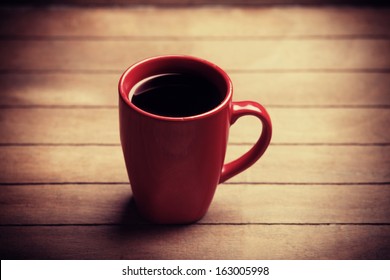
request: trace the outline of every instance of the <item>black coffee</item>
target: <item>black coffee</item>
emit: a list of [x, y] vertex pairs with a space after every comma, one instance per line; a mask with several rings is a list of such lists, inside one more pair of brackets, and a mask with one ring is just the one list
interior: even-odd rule
[[185, 117], [197, 115], [204, 113], [218, 106], [222, 101], [224, 96], [213, 83], [204, 78], [193, 75], [174, 73], [169, 73], [155, 76], [144, 80], [135, 87], [130, 101], [139, 108], [145, 111], [158, 115], [172, 117]]

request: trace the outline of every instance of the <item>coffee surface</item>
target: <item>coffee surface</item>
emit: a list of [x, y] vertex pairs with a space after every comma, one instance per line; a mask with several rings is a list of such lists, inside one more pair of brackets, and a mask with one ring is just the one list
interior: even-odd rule
[[141, 81], [135, 88], [130, 101], [139, 108], [153, 114], [170, 117], [185, 117], [198, 115], [211, 110], [220, 104], [223, 99], [223, 95], [213, 83], [204, 78], [198, 76], [185, 74], [172, 73], [155, 76]]

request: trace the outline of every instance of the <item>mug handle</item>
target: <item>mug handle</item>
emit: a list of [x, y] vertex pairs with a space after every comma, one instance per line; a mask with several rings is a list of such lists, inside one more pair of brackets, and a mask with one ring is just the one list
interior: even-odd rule
[[263, 154], [267, 148], [270, 142], [272, 134], [272, 125], [270, 117], [265, 108], [261, 105], [255, 102], [249, 101], [241, 101], [239, 102], [232, 102], [230, 122], [230, 125], [233, 125], [237, 120], [239, 118], [243, 116], [249, 115], [257, 117], [261, 121], [263, 126], [261, 134], [259, 138], [252, 148], [247, 152], [243, 155], [237, 159], [233, 161], [223, 165], [219, 183], [222, 183], [234, 176], [240, 173], [255, 163]]

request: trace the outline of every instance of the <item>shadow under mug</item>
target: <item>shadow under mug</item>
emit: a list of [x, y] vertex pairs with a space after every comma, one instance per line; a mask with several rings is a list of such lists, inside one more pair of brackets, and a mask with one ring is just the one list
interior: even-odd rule
[[[232, 102], [233, 93], [231, 80], [223, 70], [214, 64], [202, 59], [190, 56], [178, 55], [168, 55], [149, 58], [133, 65], [124, 72], [119, 81], [119, 108], [120, 138], [128, 175], [135, 203], [138, 210], [143, 216], [152, 222], [163, 224], [183, 224], [195, 222], [205, 215], [212, 201], [217, 185], [227, 180], [251, 166], [263, 155], [271, 140], [272, 126], [270, 118], [264, 107], [255, 102], [250, 101]], [[200, 76], [212, 83], [223, 96], [223, 100], [215, 107], [207, 112], [192, 116], [182, 117], [169, 117], [150, 113], [139, 108], [132, 103], [129, 94], [132, 88], [146, 78], [167, 73], [183, 73]], [[239, 118], [246, 115], [256, 116], [262, 122], [262, 131], [260, 137], [251, 149], [239, 158], [229, 163], [224, 164], [230, 126]]]

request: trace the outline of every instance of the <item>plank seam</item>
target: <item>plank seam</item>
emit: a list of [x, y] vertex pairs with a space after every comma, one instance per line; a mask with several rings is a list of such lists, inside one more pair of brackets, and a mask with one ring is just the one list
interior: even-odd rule
[[[122, 145], [119, 143], [26, 143], [20, 142], [22, 143], [0, 143], [0, 147], [30, 147], [28, 146], [35, 147], [37, 146], [42, 147], [116, 147]], [[347, 146], [366, 147], [385, 147], [390, 146], [390, 142], [366, 143], [309, 143], [311, 142], [305, 143], [277, 143], [271, 142], [269, 146], [304, 146], [302, 147], [309, 146], [336, 146], [343, 147]], [[234, 146], [250, 146], [254, 144], [251, 142], [242, 142], [236, 143], [232, 142], [234, 143], [229, 143], [229, 145]]]
[[[316, 3], [304, 1], [296, 1], [292, 3], [291, 1], [260, 1], [262, 0], [242, 1], [238, 0], [232, 1], [227, 1], [223, 4], [213, 1], [175, 1], [171, 2], [157, 1], [148, 1], [146, 2], [141, 0], [137, 1], [127, 2], [115, 0], [108, 3], [103, 1], [96, 1], [93, 3], [85, 3], [74, 1], [70, 4], [64, 5], [53, 4], [53, 1], [45, 0], [41, 0], [37, 2], [41, 8], [49, 8], [56, 7], [72, 9], [79, 9], [90, 8], [94, 9], [99, 8], [124, 8], [128, 9], [139, 8], [158, 8], [160, 9], [167, 8], [171, 9], [176, 8], [194, 8], [205, 7], [209, 9], [218, 8], [230, 8], [234, 7], [239, 8], [273, 8], [277, 7], [282, 9], [287, 8], [296, 8], [298, 4], [300, 7], [317, 8], [322, 8], [326, 9], [333, 6], [340, 8], [371, 8], [375, 7], [377, 9], [381, 7], [386, 8], [390, 5], [384, 0], [379, 0], [367, 1], [363, 0], [359, 1], [339, 1], [336, 5], [334, 1], [316, 1]], [[36, 8], [36, 5], [32, 5], [31, 1], [25, 0], [14, 1], [10, 0], [5, 0], [2, 9], [15, 9], [15, 7], [25, 9], [32, 8]]]
[[[225, 69], [227, 73], [234, 74], [245, 74], [268, 73], [390, 73], [390, 68], [383, 68], [318, 68], [306, 68], [298, 69], [300, 68], [280, 69], [274, 68], [258, 69]], [[0, 75], [9, 74], [113, 74], [120, 75], [126, 69], [6, 69], [2, 68], [4, 69], [0, 69]]]
[[390, 182], [384, 181], [382, 182], [226, 182], [223, 184], [230, 185], [281, 185], [306, 185], [304, 186], [311, 185], [332, 186], [340, 185], [344, 186], [363, 185], [390, 185]]
[[[214, 222], [210, 223], [206, 222], [199, 222], [189, 226], [247, 226], [245, 225], [252, 226], [390, 226], [390, 223], [255, 223], [257, 222], [251, 223], [220, 223]], [[157, 225], [146, 222], [141, 221], [137, 223], [120, 224], [122, 223], [95, 223], [87, 224], [83, 223], [67, 224], [61, 223], [55, 224], [0, 224], [0, 228], [3, 227], [88, 227], [111, 226], [130, 226], [134, 225], [141, 226], [169, 227], [184, 227], [181, 225]], [[185, 226], [189, 225], [184, 225]]]
[[[385, 181], [381, 182], [226, 182], [220, 185], [269, 185], [269, 186], [276, 185], [284, 185], [301, 186], [299, 185], [306, 186], [310, 185], [323, 186], [336, 186], [341, 185], [345, 186], [372, 185], [390, 185], [390, 181]], [[77, 182], [0, 182], [0, 186], [18, 186], [55, 185], [129, 185], [129, 182], [122, 181], [112, 182], [82, 182]]]
[[[390, 109], [390, 104], [361, 105], [351, 105], [347, 104], [335, 105], [305, 105], [303, 104], [299, 105], [269, 104], [265, 104], [266, 108], [289, 109]], [[34, 104], [0, 104], [0, 109], [116, 109], [119, 107], [116, 105], [79, 105], [75, 104], [63, 105], [54, 105]]]
[[328, 40], [334, 41], [339, 40], [390, 40], [390, 35], [386, 34], [351, 34], [329, 35], [275, 35], [241, 36], [239, 35], [235, 36], [229, 35], [211, 36], [168, 36], [151, 35], [149, 36], [130, 36], [122, 35], [124, 36], [108, 35], [0, 35], [0, 41], [299, 41]]

